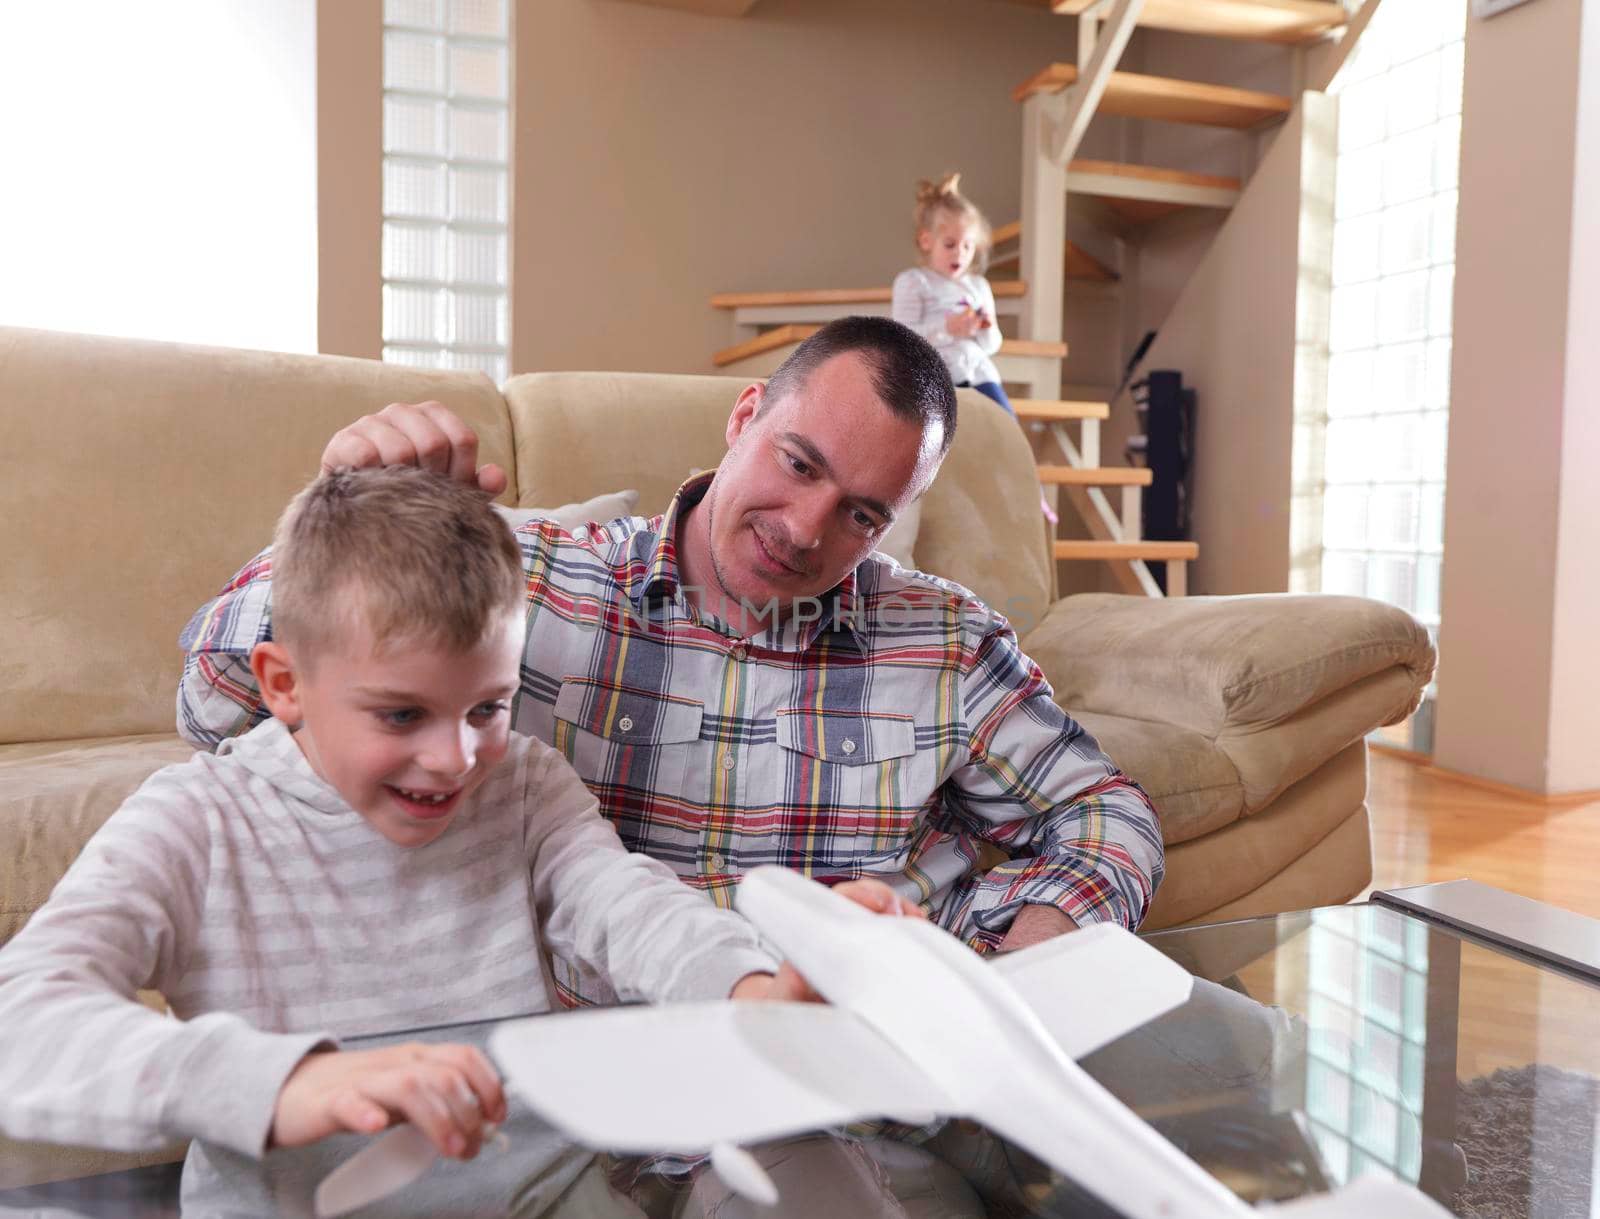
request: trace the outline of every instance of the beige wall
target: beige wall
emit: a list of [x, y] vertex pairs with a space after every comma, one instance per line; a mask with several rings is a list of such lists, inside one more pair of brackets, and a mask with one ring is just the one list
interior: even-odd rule
[[1016, 218], [1020, 186], [1020, 113], [1009, 90], [1053, 58], [1072, 58], [1075, 22], [1016, 5], [965, 0], [765, 0], [738, 20], [717, 19], [611, 0], [523, 0], [517, 10], [513, 304], [513, 368], [706, 371], [713, 351], [732, 342], [730, 319], [705, 304], [714, 291], [882, 285], [912, 260], [908, 218], [915, 179], [959, 167], [972, 195], [997, 225]]
[[[1284, 591], [1288, 578], [1290, 481], [1295, 368], [1296, 298], [1301, 246], [1300, 204], [1307, 116], [1325, 132], [1332, 120], [1329, 98], [1308, 94], [1278, 135], [1239, 202], [1220, 227], [1196, 230], [1188, 240], [1207, 239], [1145, 362], [1144, 369], [1174, 368], [1197, 390], [1193, 533], [1202, 553], [1191, 569], [1191, 592], [1212, 594]], [[1118, 455], [1133, 421], [1128, 401], [1119, 403], [1108, 437], [1108, 452]], [[1148, 287], [1153, 261], [1146, 252], [1144, 284]], [[1168, 242], [1187, 236], [1182, 229], [1169, 230]]]
[[1552, 684], [1548, 790], [1586, 790], [1600, 787], [1599, 709], [1595, 697], [1600, 688], [1600, 631], [1595, 630], [1600, 604], [1600, 380], [1600, 230], [1593, 221], [1600, 213], [1600, 15], [1591, 3], [1583, 14], [1580, 41], [1573, 216], [1588, 219], [1573, 226], [1570, 260], [1557, 577], [1552, 655], [1555, 661]]
[[319, 352], [376, 359], [381, 355], [382, 63], [382, 0], [318, 0], [317, 9], [318, 333]]
[[[1442, 601], [1441, 664], [1435, 759], [1441, 765], [1538, 791], [1552, 790], [1553, 777], [1578, 786], [1600, 786], [1592, 761], [1585, 779], [1564, 764], [1558, 777], [1552, 767], [1554, 742], [1594, 725], [1593, 698], [1600, 676], [1594, 667], [1562, 674], [1570, 658], [1556, 653], [1555, 623], [1584, 619], [1591, 634], [1596, 602], [1561, 601], [1560, 592], [1581, 592], [1581, 566], [1595, 563], [1597, 517], [1578, 518], [1582, 499], [1591, 495], [1600, 449], [1572, 450], [1569, 472], [1590, 485], [1576, 487], [1563, 474], [1563, 425], [1580, 420], [1582, 403], [1566, 380], [1571, 358], [1580, 377], [1593, 377], [1592, 357], [1574, 350], [1569, 285], [1574, 250], [1593, 258], [1587, 239], [1576, 248], [1572, 242], [1580, 0], [1536, 0], [1487, 21], [1468, 20], [1467, 35]], [[1552, 692], [1565, 677], [1579, 678], [1587, 687], [1578, 706], [1561, 697], [1565, 724], [1552, 724]], [[1578, 338], [1580, 347], [1596, 342], [1593, 332]], [[1590, 740], [1586, 755], [1600, 758]]]

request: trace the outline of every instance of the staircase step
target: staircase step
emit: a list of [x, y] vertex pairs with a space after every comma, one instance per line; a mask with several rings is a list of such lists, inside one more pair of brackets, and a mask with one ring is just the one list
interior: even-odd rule
[[[1065, 270], [1067, 278], [1107, 283], [1117, 282], [1120, 278], [1117, 273], [1071, 241], [1065, 243]], [[991, 272], [1013, 267], [1020, 269], [1020, 244], [1015, 248], [990, 257], [989, 267]], [[1021, 221], [1013, 221], [993, 231], [992, 240], [996, 246], [1021, 238]], [[1021, 281], [990, 280], [998, 297], [1002, 284]]]
[[[713, 366], [722, 367], [792, 344], [798, 344], [817, 332], [822, 326], [811, 324], [790, 324], [776, 327], [742, 343], [717, 351], [712, 358]], [[1002, 356], [1065, 358], [1068, 353], [1068, 345], [1063, 343], [1005, 339], [998, 354]]]
[[[1098, 110], [1108, 114], [1247, 130], [1264, 121], [1285, 116], [1293, 109], [1291, 100], [1281, 95], [1120, 71], [1112, 72]], [[1018, 103], [1037, 93], [1058, 93], [1075, 83], [1079, 75], [1076, 65], [1055, 62], [1016, 88], [1012, 96]]]
[[[848, 304], [881, 304], [890, 302], [893, 292], [888, 286], [856, 289], [820, 289], [773, 292], [719, 293], [710, 298], [711, 308], [730, 310], [742, 308]], [[991, 284], [996, 299], [1023, 297], [1026, 292], [1026, 284], [1022, 280]]]
[[[1341, 5], [1324, 0], [1146, 0], [1139, 19], [1139, 25], [1206, 35], [1283, 43], [1297, 43], [1314, 39], [1345, 24], [1348, 17]], [[1055, 0], [1049, 4], [1057, 14], [1078, 15], [1098, 0]]]
[[1064, 486], [1150, 486], [1153, 481], [1153, 471], [1143, 467], [1081, 467], [1062, 465], [1041, 465], [1036, 468], [1040, 484]]
[[791, 324], [774, 328], [744, 342], [717, 351], [712, 358], [713, 365], [720, 367], [788, 345], [800, 343], [821, 329], [821, 325], [803, 325]]
[[1018, 339], [1004, 339], [998, 354], [1002, 356], [1065, 358], [1068, 353], [1068, 345], [1064, 342], [1033, 341]]
[[1137, 223], [1144, 223], [1191, 207], [1232, 208], [1240, 196], [1241, 182], [1236, 178], [1179, 170], [1095, 160], [1074, 160], [1068, 165], [1067, 192], [1100, 198], [1115, 212]]
[[1100, 560], [1191, 561], [1199, 557], [1198, 543], [1161, 541], [1119, 542], [1084, 540], [1058, 540], [1053, 543], [1053, 556], [1059, 560]]
[[1018, 419], [1051, 422], [1079, 420], [1104, 420], [1109, 418], [1109, 404], [1103, 402], [1031, 399], [1017, 398], [1011, 400]]

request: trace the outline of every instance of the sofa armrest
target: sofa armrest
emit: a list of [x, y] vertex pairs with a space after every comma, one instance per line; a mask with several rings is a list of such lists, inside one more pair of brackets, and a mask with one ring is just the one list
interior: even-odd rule
[[1435, 650], [1426, 630], [1405, 612], [1380, 602], [1354, 597], [1276, 594], [1254, 596], [1153, 599], [1103, 594], [1081, 594], [1059, 600], [1023, 642], [1024, 650], [1042, 667], [1063, 707], [1180, 725], [1212, 737], [1274, 726], [1366, 679], [1398, 669], [1408, 680], [1382, 683], [1392, 693], [1374, 713], [1373, 725], [1399, 722], [1415, 709], [1434, 670]]

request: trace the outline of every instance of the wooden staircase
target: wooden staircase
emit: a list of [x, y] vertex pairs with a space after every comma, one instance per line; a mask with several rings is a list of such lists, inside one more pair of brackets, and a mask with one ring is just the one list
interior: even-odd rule
[[[1149, 565], [1165, 564], [1165, 595], [1185, 595], [1188, 563], [1199, 557], [1196, 543], [1151, 541], [1142, 538], [1141, 493], [1153, 478], [1147, 468], [1101, 465], [1100, 426], [1110, 415], [1110, 404], [1062, 399], [1063, 319], [1069, 284], [1117, 289], [1120, 260], [1066, 239], [1067, 199], [1088, 201], [1082, 206], [1111, 244], [1134, 239], [1153, 222], [1190, 209], [1231, 209], [1246, 186], [1240, 179], [1182, 169], [1075, 157], [1085, 132], [1096, 113], [1249, 133], [1286, 118], [1294, 100], [1265, 92], [1117, 70], [1118, 63], [1135, 26], [1296, 46], [1337, 31], [1349, 18], [1339, 0], [1012, 0], [1078, 19], [1077, 63], [1050, 63], [1017, 86], [1012, 95], [1022, 108], [1024, 148], [1021, 218], [994, 230], [989, 276], [1007, 335], [996, 361], [1024, 427], [1044, 434], [1058, 452], [1037, 466], [1039, 483], [1073, 505], [1091, 537], [1054, 540], [1056, 560], [1105, 563], [1124, 592], [1163, 596]], [[710, 304], [732, 313], [735, 343], [713, 354], [715, 367], [752, 376], [769, 375], [794, 347], [828, 320], [853, 313], [890, 314], [891, 290], [878, 288], [718, 294]]]
[[[1296, 44], [1321, 37], [1347, 23], [1344, 6], [1332, 0], [1032, 0], [1079, 22], [1076, 63], [1051, 63], [1019, 84], [1012, 94], [1023, 110], [1023, 200], [1017, 275], [1031, 285], [1018, 318], [1019, 334], [1039, 341], [1060, 336], [1069, 277], [1064, 267], [1076, 246], [1065, 237], [1068, 198], [1089, 200], [1088, 217], [1120, 239], [1136, 239], [1143, 227], [1183, 210], [1233, 208], [1245, 186], [1239, 179], [1181, 169], [1077, 158], [1076, 153], [1095, 114], [1252, 133], [1289, 115], [1294, 100], [1272, 93], [1119, 70], [1118, 64], [1136, 25], [1221, 37]], [[1090, 539], [1058, 539], [1053, 547], [1057, 560], [1107, 562], [1122, 588], [1159, 595], [1149, 564], [1166, 564], [1166, 595], [1182, 595], [1187, 589], [1186, 564], [1199, 556], [1194, 542], [1150, 542], [1142, 539], [1139, 495], [1150, 471], [1100, 466], [1099, 419], [1080, 416], [1076, 441], [1068, 431], [1074, 416], [1049, 401], [1027, 404], [1025, 417], [1048, 432], [1064, 464], [1045, 462], [1038, 467], [1041, 486], [1057, 486], [1085, 523]], [[1108, 493], [1121, 495], [1115, 509]]]

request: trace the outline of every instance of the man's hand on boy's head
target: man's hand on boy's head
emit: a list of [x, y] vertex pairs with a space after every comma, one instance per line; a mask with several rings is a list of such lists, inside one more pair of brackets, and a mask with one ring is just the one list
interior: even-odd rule
[[[770, 1000], [794, 1002], [824, 1002], [823, 997], [815, 991], [788, 961], [781, 964], [777, 974], [755, 973], [746, 975], [735, 984], [729, 997], [736, 1000]], [[918, 905], [901, 897], [887, 884], [873, 879], [863, 878], [841, 883], [833, 887], [833, 891], [879, 914], [912, 917], [926, 920], [927, 914]]]
[[269, 1140], [269, 1147], [301, 1146], [341, 1132], [376, 1133], [401, 1120], [417, 1126], [443, 1155], [470, 1160], [482, 1146], [485, 1124], [505, 1121], [506, 1099], [497, 1073], [486, 1057], [473, 1047], [454, 1044], [411, 1043], [367, 1051], [314, 1052], [300, 1061], [278, 1094]]
[[505, 471], [495, 463], [477, 466], [478, 440], [472, 429], [441, 403], [431, 401], [415, 404], [390, 404], [374, 415], [367, 415], [337, 432], [322, 452], [321, 470], [391, 466], [417, 466], [468, 484], [474, 484], [491, 496], [497, 496], [509, 485]]

